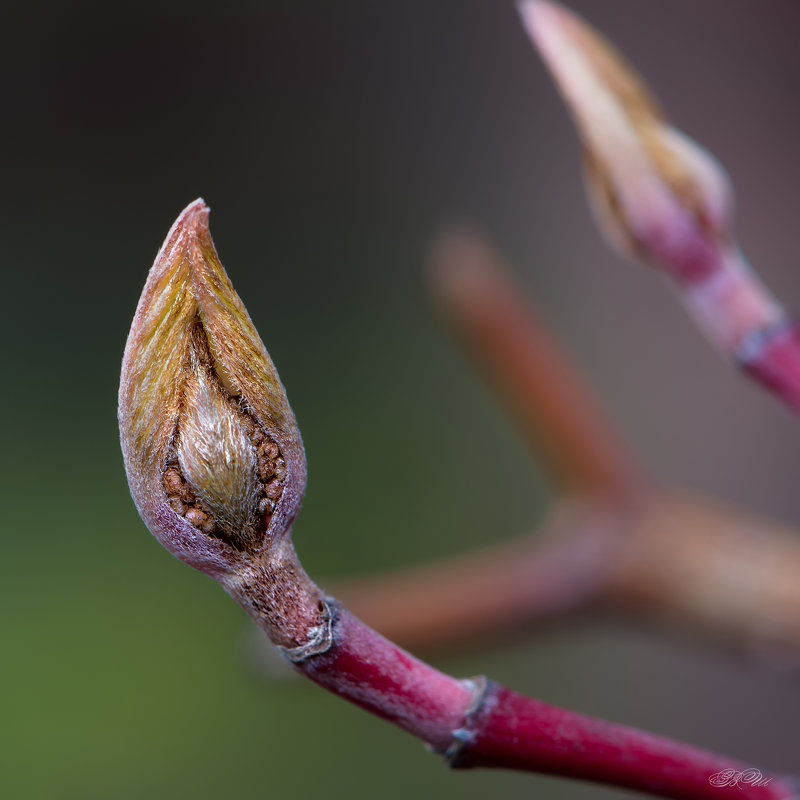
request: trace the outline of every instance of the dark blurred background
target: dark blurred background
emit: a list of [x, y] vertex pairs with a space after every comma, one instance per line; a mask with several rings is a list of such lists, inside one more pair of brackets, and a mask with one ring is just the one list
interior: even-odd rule
[[[482, 797], [611, 798], [622, 794], [559, 780], [500, 773], [451, 774], [409, 737], [307, 684], [265, 682], [247, 665], [245, 616], [214, 584], [166, 555], [144, 529], [129, 498], [118, 445], [115, 412], [119, 361], [133, 310], [153, 256], [179, 210], [200, 194], [212, 206], [212, 229], [222, 258], [282, 373], [307, 444], [311, 482], [294, 538], [307, 569], [323, 582], [444, 556], [516, 535], [541, 519], [550, 492], [543, 476], [430, 310], [420, 277], [431, 237], [450, 218], [470, 218], [486, 226], [595, 388], [617, 425], [652, 473], [792, 523], [800, 523], [800, 426], [776, 403], [747, 384], [706, 347], [657, 277], [621, 262], [602, 245], [584, 205], [575, 134], [509, 3], [491, 0], [180, 3], [25, 3], [7, 0], [0, 25], [2, 190], [0, 204], [4, 351], [0, 690], [0, 796], [27, 799], [294, 797]], [[729, 168], [738, 191], [740, 239], [753, 262], [788, 306], [800, 307], [800, 261], [796, 253], [800, 141], [800, 5], [779, 0], [576, 1], [572, 4], [612, 37], [646, 74], [678, 125], [712, 150]], [[482, 672], [542, 699], [692, 741], [780, 771], [798, 767], [797, 682], [692, 640], [599, 620], [489, 649], [437, 657], [436, 664], [461, 676]]]

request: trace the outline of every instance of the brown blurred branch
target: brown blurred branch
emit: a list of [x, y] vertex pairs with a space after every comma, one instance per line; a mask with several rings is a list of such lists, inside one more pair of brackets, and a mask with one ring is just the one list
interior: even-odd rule
[[495, 636], [529, 624], [553, 621], [586, 606], [605, 593], [611, 580], [622, 532], [628, 526], [623, 522], [624, 512], [612, 505], [595, 502], [566, 501], [557, 505], [541, 529], [535, 533], [494, 547], [471, 552], [437, 564], [428, 564], [394, 574], [372, 576], [356, 583], [337, 587], [337, 594], [346, 598], [347, 603], [362, 610], [381, 630], [414, 647], [433, 648]]
[[632, 458], [609, 424], [583, 381], [523, 296], [485, 238], [465, 228], [452, 230], [441, 237], [434, 247], [431, 261], [430, 284], [434, 297], [468, 352], [472, 356], [490, 384], [498, 391], [521, 432], [542, 458], [556, 480], [568, 493], [624, 494], [633, 490], [641, 478]]
[[647, 484], [571, 365], [524, 301], [509, 272], [482, 235], [461, 230], [444, 235], [434, 249], [432, 270], [435, 293], [448, 318], [491, 385], [497, 388], [525, 437], [538, 445], [562, 495], [544, 528], [522, 539], [441, 563], [337, 587], [337, 595], [381, 632], [411, 648], [461, 642], [563, 617], [566, 613], [604, 605], [672, 626], [696, 630], [718, 642], [742, 648], [800, 656], [800, 538], [794, 532], [713, 502]]

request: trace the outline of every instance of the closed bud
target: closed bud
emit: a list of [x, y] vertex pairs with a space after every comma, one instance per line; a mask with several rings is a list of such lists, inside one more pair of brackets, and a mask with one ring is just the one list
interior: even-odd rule
[[712, 156], [670, 125], [642, 80], [605, 39], [571, 12], [547, 0], [525, 0], [520, 5], [522, 20], [552, 73], [572, 113], [582, 139], [587, 187], [599, 226], [612, 245], [630, 257], [654, 263], [680, 279], [690, 282], [705, 277], [717, 267], [720, 250], [728, 246], [732, 211], [732, 194], [726, 173]]
[[124, 355], [119, 400], [119, 418], [122, 448], [132, 496], [146, 525], [170, 552], [193, 566], [219, 578], [278, 543], [288, 532], [301, 504], [307, 471], [300, 435], [282, 385], [271, 360], [217, 256], [208, 228], [208, 209], [200, 199], [189, 205], [174, 224], [149, 274], [133, 322]]

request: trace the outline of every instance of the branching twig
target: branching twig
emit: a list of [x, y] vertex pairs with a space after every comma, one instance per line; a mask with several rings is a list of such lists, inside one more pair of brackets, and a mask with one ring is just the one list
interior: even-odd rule
[[[644, 481], [583, 383], [536, 318], [508, 270], [482, 235], [460, 229], [456, 235], [446, 233], [434, 249], [437, 298], [491, 385], [498, 387], [523, 435], [545, 440], [544, 461], [554, 475], [556, 489], [565, 492], [544, 528], [517, 541], [437, 564], [348, 583], [336, 588], [340, 597], [379, 631], [409, 647], [440, 647], [559, 618], [562, 614], [611, 602], [618, 611], [701, 632], [705, 638], [738, 648], [797, 659], [800, 654], [800, 539], [796, 532], [721, 504]], [[564, 451], [568, 460], [550, 456]], [[593, 500], [581, 497], [591, 489]]]
[[[796, 533], [712, 503], [648, 485], [570, 365], [543, 328], [489, 244], [479, 233], [462, 230], [445, 234], [434, 247], [433, 286], [447, 316], [488, 379], [504, 399], [522, 434], [537, 446], [566, 497], [591, 492], [605, 499], [605, 515], [593, 525], [590, 511], [562, 528], [559, 541], [511, 545], [480, 555], [491, 567], [483, 584], [492, 586], [492, 602], [486, 605], [478, 633], [544, 620], [568, 610], [611, 598], [619, 608], [702, 631], [719, 641], [795, 657], [800, 653], [800, 542]], [[687, 306], [712, 341], [792, 406], [800, 410], [800, 337], [777, 303], [745, 263], [729, 232], [731, 193], [723, 170], [703, 151], [665, 123], [650, 94], [630, 67], [587, 25], [561, 7], [544, 0], [530, 0], [521, 5], [523, 19], [567, 99], [583, 138], [587, 183], [600, 226], [613, 245], [632, 258], [656, 265], [672, 278]], [[475, 577], [462, 560], [342, 587], [341, 594], [377, 628], [413, 646], [462, 640], [471, 608], [460, 614], [458, 598], [467, 595]], [[388, 590], [392, 597], [413, 597], [414, 615], [388, 610]], [[605, 533], [587, 548], [586, 529], [600, 528]], [[560, 583], [548, 579], [555, 552]], [[532, 587], [520, 592], [526, 569]], [[505, 583], [501, 575], [519, 576]]]

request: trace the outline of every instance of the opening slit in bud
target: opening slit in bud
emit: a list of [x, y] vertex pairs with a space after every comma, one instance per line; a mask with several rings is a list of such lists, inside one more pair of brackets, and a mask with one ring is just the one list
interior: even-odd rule
[[203, 533], [220, 538], [239, 550], [252, 552], [260, 546], [283, 491], [287, 475], [286, 464], [279, 445], [266, 433], [246, 407], [242, 398], [228, 393], [216, 371], [202, 323], [199, 316], [191, 327], [177, 422], [167, 454], [162, 477], [162, 485], [173, 511]]

